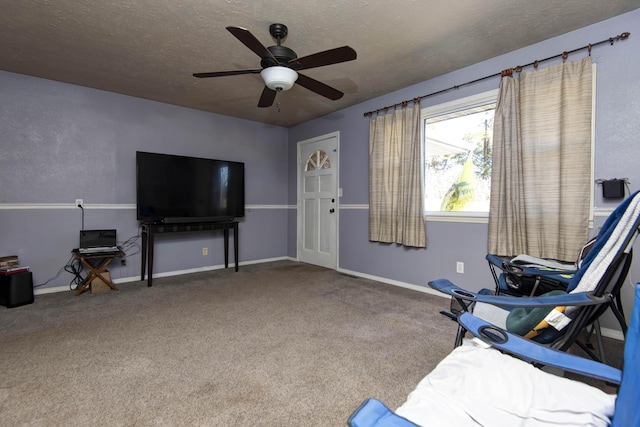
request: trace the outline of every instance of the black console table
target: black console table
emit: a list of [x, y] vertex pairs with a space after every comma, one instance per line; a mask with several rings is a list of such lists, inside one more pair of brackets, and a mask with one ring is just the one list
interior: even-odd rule
[[145, 223], [141, 224], [142, 244], [141, 280], [145, 279], [145, 270], [148, 269], [147, 283], [148, 287], [152, 286], [153, 261], [154, 247], [154, 237], [156, 233], [183, 232], [201, 231], [222, 229], [224, 234], [224, 248], [225, 268], [228, 268], [228, 262], [229, 230], [233, 229], [235, 267], [235, 271], [238, 272], [238, 221], [224, 221], [226, 222], [182, 223], [153, 223], [149, 224]]

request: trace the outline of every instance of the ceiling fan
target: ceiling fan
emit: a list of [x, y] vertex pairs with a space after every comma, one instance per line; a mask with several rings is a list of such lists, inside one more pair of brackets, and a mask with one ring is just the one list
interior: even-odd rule
[[266, 47], [245, 28], [232, 26], [225, 28], [234, 36], [261, 58], [260, 64], [263, 69], [250, 69], [229, 71], [194, 73], [193, 77], [204, 78], [260, 73], [265, 83], [265, 87], [258, 102], [258, 107], [268, 107], [272, 105], [276, 96], [277, 92], [288, 90], [296, 83], [320, 95], [332, 100], [340, 99], [344, 94], [338, 90], [297, 72], [304, 69], [309, 69], [354, 60], [357, 56], [355, 50], [348, 46], [341, 47], [320, 52], [299, 58], [293, 50], [280, 44], [288, 34], [288, 28], [283, 24], [276, 23], [269, 26], [270, 35], [278, 42], [275, 46]]

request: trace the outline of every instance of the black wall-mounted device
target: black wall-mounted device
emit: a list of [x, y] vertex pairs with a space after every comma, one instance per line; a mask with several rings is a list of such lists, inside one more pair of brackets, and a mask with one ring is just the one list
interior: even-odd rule
[[605, 180], [602, 181], [603, 193], [603, 198], [612, 199], [619, 199], [624, 198], [625, 194], [625, 179], [615, 179]]

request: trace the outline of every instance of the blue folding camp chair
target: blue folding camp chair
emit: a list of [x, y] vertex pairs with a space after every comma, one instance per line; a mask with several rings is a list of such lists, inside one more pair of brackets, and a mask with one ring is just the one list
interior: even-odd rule
[[[596, 237], [589, 240], [581, 249], [575, 262], [570, 262], [538, 258], [525, 255], [520, 255], [513, 257], [490, 254], [485, 255], [495, 284], [494, 295], [527, 296], [531, 297], [548, 293], [557, 290], [566, 291], [575, 275], [582, 266], [585, 258], [594, 246], [598, 238]], [[613, 288], [614, 303], [611, 307], [614, 314], [618, 319], [624, 319], [624, 313], [619, 290], [623, 284], [630, 268], [633, 254], [632, 249], [624, 260], [616, 283]], [[600, 353], [599, 361], [606, 362], [599, 319], [597, 315], [587, 332], [584, 342], [576, 341], [593, 359], [598, 359], [592, 351], [593, 347], [590, 342], [591, 335], [595, 334]], [[492, 293], [488, 290], [482, 291], [487, 294]], [[620, 321], [620, 325], [624, 325], [624, 321]]]
[[[578, 339], [582, 331], [589, 325], [597, 324], [599, 317], [609, 308], [618, 320], [622, 332], [626, 334], [626, 323], [620, 299], [620, 290], [627, 276], [632, 258], [632, 247], [640, 231], [640, 192], [636, 192], [620, 204], [604, 223], [591, 249], [569, 282], [566, 295], [550, 297], [551, 294], [566, 294], [559, 291], [535, 297], [517, 297], [501, 295], [487, 295], [486, 290], [475, 293], [459, 288], [446, 279], [440, 279], [429, 282], [430, 287], [452, 296], [452, 310], [454, 305], [458, 306], [460, 312], [474, 310], [476, 314], [494, 323], [499, 323], [495, 317], [489, 318], [477, 308], [489, 308], [493, 315], [500, 310], [505, 322], [497, 326], [505, 327], [510, 331], [563, 351], [576, 343], [593, 359], [603, 361], [602, 340], [597, 327], [598, 344], [601, 350], [600, 357], [596, 356], [587, 345]], [[466, 330], [460, 325], [455, 343], [457, 347], [461, 344]], [[588, 302], [594, 298], [598, 300], [598, 305]], [[447, 314], [454, 319], [457, 313]], [[557, 302], [555, 309], [551, 305]], [[565, 310], [564, 306], [573, 306]]]
[[[635, 288], [635, 301], [624, 348], [624, 366], [622, 371], [600, 363], [551, 349], [493, 326], [467, 312], [461, 314], [457, 319], [463, 327], [484, 342], [503, 353], [496, 353], [499, 362], [510, 363], [513, 355], [525, 361], [554, 367], [618, 385], [618, 393], [612, 413], [608, 413], [611, 402], [609, 396], [590, 386], [582, 385], [576, 390], [581, 390], [583, 395], [564, 395], [562, 399], [568, 405], [560, 411], [556, 401], [541, 404], [537, 407], [531, 408], [530, 400], [524, 403], [524, 414], [534, 414], [527, 422], [542, 423], [542, 417], [537, 418], [536, 414], [565, 416], [576, 420], [571, 423], [566, 419], [548, 425], [581, 425], [585, 417], [593, 421], [593, 425], [610, 425], [616, 427], [640, 426], [640, 413], [637, 409], [637, 404], [640, 400], [640, 342], [640, 283]], [[422, 415], [410, 410], [403, 410], [404, 406], [410, 403], [412, 394], [407, 402], [397, 412], [408, 414], [406, 418], [395, 413], [378, 400], [371, 398], [364, 401], [348, 420], [350, 427], [413, 427], [426, 424], [413, 423], [418, 419], [429, 419], [431, 413], [445, 413], [453, 409], [474, 407], [467, 401], [456, 402], [458, 396], [454, 393], [444, 399], [435, 390], [431, 395], [425, 393], [419, 407]], [[492, 414], [512, 416], [522, 410], [508, 389], [503, 397], [488, 401], [494, 408], [481, 409], [476, 413], [468, 413], [466, 408], [460, 411], [469, 419], [468, 425], [496, 425]], [[576, 381], [563, 378], [550, 378], [555, 376], [519, 362], [523, 378], [531, 376], [531, 368], [536, 371], [538, 381], [532, 385], [540, 387], [538, 397], [544, 398], [551, 393], [545, 380], [572, 386]], [[486, 388], [494, 396], [498, 396], [493, 388], [504, 373], [499, 370], [491, 370], [487, 375]], [[478, 368], [472, 363], [453, 365], [460, 378], [475, 375]], [[602, 408], [598, 405], [588, 405], [589, 411], [593, 408], [592, 418], [586, 413], [572, 410], [572, 405], [580, 403], [583, 399], [602, 403]], [[454, 359], [457, 348], [438, 365], [434, 372], [450, 358]], [[470, 349], [472, 356], [486, 351], [483, 347]], [[508, 380], [517, 385], [519, 380], [510, 372]], [[440, 375], [433, 382], [448, 380]], [[440, 417], [438, 425], [446, 425]], [[462, 425], [453, 421], [447, 425]], [[419, 393], [420, 384], [413, 393]], [[481, 422], [488, 417], [489, 423]], [[432, 373], [422, 381], [428, 380]], [[550, 396], [550, 400], [558, 400]]]
[[[491, 254], [487, 254], [485, 258], [488, 262], [490, 270], [495, 282], [495, 295], [502, 294], [516, 296], [534, 296], [555, 290], [566, 290], [571, 280], [581, 264], [582, 258], [575, 262], [562, 262], [555, 260], [537, 258], [526, 255], [519, 255], [514, 257]], [[590, 249], [597, 239], [591, 239], [581, 251], [581, 256], [587, 254], [585, 248]]]

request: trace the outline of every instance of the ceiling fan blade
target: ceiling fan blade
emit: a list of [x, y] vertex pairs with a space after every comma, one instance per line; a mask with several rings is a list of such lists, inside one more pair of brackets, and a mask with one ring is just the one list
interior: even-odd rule
[[337, 48], [328, 50], [309, 55], [304, 57], [291, 60], [290, 63], [300, 63], [303, 69], [307, 69], [329, 65], [354, 60], [358, 57], [355, 50], [348, 46], [344, 46]]
[[268, 49], [254, 36], [246, 28], [238, 27], [234, 27], [230, 26], [225, 28], [245, 45], [260, 57], [263, 58], [268, 57], [273, 59], [277, 63], [278, 61]]
[[312, 91], [329, 99], [333, 100], [337, 100], [341, 98], [345, 94], [327, 85], [309, 77], [298, 73], [298, 78], [296, 82], [307, 89]]
[[193, 73], [193, 77], [202, 78], [216, 77], [227, 76], [238, 75], [249, 74], [258, 74], [263, 70], [259, 69], [252, 69], [248, 70], [241, 70], [227, 71], [213, 72]]
[[270, 107], [273, 103], [275, 99], [277, 92], [265, 86], [260, 98], [258, 105], [258, 107]]

